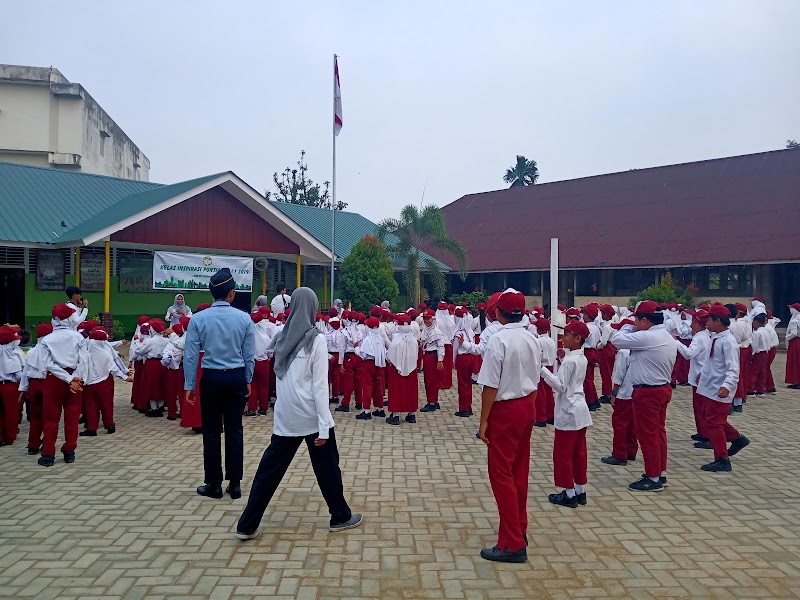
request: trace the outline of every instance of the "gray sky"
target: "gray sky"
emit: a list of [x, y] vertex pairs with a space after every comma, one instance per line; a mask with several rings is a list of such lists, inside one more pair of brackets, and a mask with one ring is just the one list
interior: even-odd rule
[[307, 151], [312, 177], [319, 182], [331, 178], [332, 54], [340, 54], [344, 124], [337, 146], [339, 198], [372, 220], [396, 215], [405, 203], [419, 203], [424, 186], [425, 200], [443, 206], [466, 194], [505, 187], [501, 177], [518, 153], [539, 161], [540, 183], [629, 169], [783, 148], [786, 138], [800, 139], [800, 0], [741, 0], [650, 2], [418, 1], [394, 2], [222, 2], [14, 2], [4, 8], [0, 63], [58, 67], [67, 78], [84, 86], [151, 159], [151, 180], [168, 183], [231, 169], [260, 191], [271, 186], [271, 174], [296, 161], [301, 148]]

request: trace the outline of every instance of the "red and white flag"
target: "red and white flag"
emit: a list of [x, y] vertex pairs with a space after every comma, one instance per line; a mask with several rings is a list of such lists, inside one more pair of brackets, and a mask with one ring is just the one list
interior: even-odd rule
[[334, 135], [338, 135], [343, 125], [342, 114], [342, 108], [340, 84], [337, 57], [334, 55]]

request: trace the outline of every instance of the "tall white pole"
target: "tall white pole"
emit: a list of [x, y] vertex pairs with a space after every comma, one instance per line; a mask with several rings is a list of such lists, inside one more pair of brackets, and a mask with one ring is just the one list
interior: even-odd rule
[[335, 117], [336, 113], [336, 60], [337, 56], [334, 53], [333, 84], [333, 117], [331, 121], [332, 125], [332, 201], [331, 205], [332, 215], [331, 259], [330, 278], [331, 301], [329, 305], [333, 306], [335, 283], [335, 231], [336, 197], [336, 121]]
[[[551, 238], [550, 243], [550, 314], [551, 324], [555, 324], [555, 316], [558, 310], [558, 259], [558, 238]], [[551, 336], [553, 340], [557, 340], [558, 330], [551, 326]]]

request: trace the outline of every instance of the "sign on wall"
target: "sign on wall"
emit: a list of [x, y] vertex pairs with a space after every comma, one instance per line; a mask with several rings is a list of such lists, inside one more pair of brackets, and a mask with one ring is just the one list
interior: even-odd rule
[[119, 253], [117, 258], [118, 262], [119, 276], [119, 292], [152, 292], [152, 285], [153, 259], [150, 255], [128, 254], [123, 254]]
[[105, 280], [105, 256], [100, 254], [82, 254], [80, 258], [80, 286], [83, 291], [103, 291]]
[[61, 291], [65, 290], [65, 276], [64, 261], [65, 259], [63, 250], [37, 250], [36, 255], [37, 262], [36, 267], [36, 284], [37, 290], [46, 291]]
[[249, 257], [240, 257], [220, 255], [212, 255], [166, 252], [155, 252], [153, 258], [152, 285], [153, 289], [185, 291], [198, 290], [209, 290], [209, 279], [220, 269], [226, 267], [230, 269], [233, 275], [237, 291], [251, 292], [253, 284], [253, 259]]

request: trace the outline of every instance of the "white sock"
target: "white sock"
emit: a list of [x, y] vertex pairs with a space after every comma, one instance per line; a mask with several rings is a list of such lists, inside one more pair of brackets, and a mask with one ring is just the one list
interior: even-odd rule
[[659, 482], [660, 478], [658, 477], [649, 477], [650, 480], [654, 482]]
[[390, 418], [394, 418], [396, 413], [392, 412], [390, 414]]
[[151, 400], [149, 402], [151, 410], [155, 410], [158, 408], [158, 404], [157, 401]]
[[585, 485], [577, 484], [575, 484], [575, 493], [578, 495], [585, 493]]
[[743, 404], [742, 399], [743, 398], [734, 398], [733, 403], [734, 406], [740, 406]]
[[416, 414], [413, 412], [411, 412], [406, 415], [408, 416], [413, 416]]
[[666, 477], [666, 471], [665, 471], [661, 473], [661, 477]]
[[572, 489], [567, 489], [565, 490], [568, 498], [571, 498], [575, 497], [576, 493], [576, 491], [573, 487]]
[[369, 411], [365, 409], [362, 412], [362, 414], [367, 414]]

